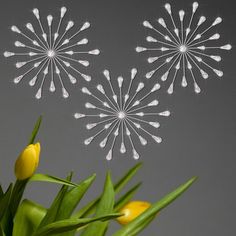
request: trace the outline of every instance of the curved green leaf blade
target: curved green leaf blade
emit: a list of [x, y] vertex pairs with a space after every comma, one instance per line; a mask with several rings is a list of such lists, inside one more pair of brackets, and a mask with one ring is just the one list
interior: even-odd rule
[[76, 187], [69, 190], [65, 195], [59, 209], [56, 220], [62, 220], [68, 218], [70, 218], [74, 210], [78, 205], [80, 201], [84, 195], [95, 179], [96, 177], [95, 173], [94, 175], [93, 175], [82, 182]]
[[131, 200], [140, 186], [141, 186], [141, 182], [137, 184], [128, 191], [116, 201], [114, 209], [116, 209], [113, 211], [117, 212]]
[[11, 236], [28, 236], [33, 235], [34, 232], [46, 214], [46, 209], [39, 205], [32, 202], [28, 200], [23, 200], [18, 209], [14, 220], [13, 235]]
[[[126, 185], [134, 176], [141, 167], [142, 165], [142, 163], [138, 163], [127, 172], [114, 186], [114, 188], [115, 194], [119, 193]], [[75, 217], [79, 218], [81, 217], [85, 217], [94, 213], [95, 208], [99, 201], [100, 201], [100, 197], [98, 197], [98, 198], [92, 201], [86, 205], [75, 214]]]
[[5, 234], [2, 228], [1, 223], [0, 225], [0, 236], [5, 236]]
[[58, 184], [65, 185], [73, 187], [77, 187], [78, 185], [74, 183], [73, 183], [70, 181], [56, 177], [50, 175], [42, 174], [35, 174], [28, 180], [30, 181], [45, 182], [54, 183]]
[[[52, 204], [48, 210], [47, 213], [41, 222], [38, 228], [39, 229], [49, 224], [53, 223], [56, 219], [58, 213], [62, 202], [68, 190], [69, 186], [64, 184], [58, 193]], [[69, 173], [71, 174], [67, 177], [67, 181], [71, 181], [72, 175], [72, 173]]]
[[39, 131], [39, 129], [41, 125], [43, 117], [41, 115], [36, 122], [34, 126], [34, 128], [32, 132], [29, 140], [29, 144], [35, 143], [34, 142], [36, 137]]
[[9, 206], [4, 217], [4, 226], [3, 224], [4, 231], [7, 236], [10, 235], [12, 235], [13, 225], [13, 220], [14, 218], [19, 205], [22, 198], [23, 193], [28, 180], [22, 180], [24, 181], [17, 180], [15, 183], [13, 188], [12, 188], [9, 202]]
[[93, 213], [98, 202], [99, 202], [100, 198], [97, 198], [99, 199], [94, 200], [87, 204], [76, 212], [73, 216], [73, 218], [83, 218]]
[[180, 186], [175, 190], [167, 195], [159, 201], [153, 205], [138, 217], [112, 235], [115, 236], [130, 236], [135, 231], [137, 227], [139, 227], [143, 224], [144, 224], [143, 227], [146, 225], [143, 223], [151, 217], [155, 216], [157, 213], [158, 212], [167, 206], [177, 198], [190, 187], [197, 178], [198, 177], [194, 177], [188, 181], [187, 182]]
[[[97, 206], [95, 214], [95, 217], [99, 217], [103, 215], [110, 214], [113, 212], [114, 202], [115, 195], [114, 190], [114, 188], [111, 180], [110, 173], [108, 173], [106, 178], [106, 182], [105, 183], [102, 197]], [[82, 232], [81, 236], [89, 236], [94, 235], [99, 236], [103, 236], [107, 228], [108, 224], [108, 222], [96, 222], [91, 224]]]
[[1, 196], [0, 201], [0, 222], [4, 216], [6, 211], [7, 211], [9, 204], [12, 191], [12, 189], [13, 185], [11, 184], [10, 184], [6, 192]]
[[114, 187], [115, 191], [115, 193], [119, 193], [126, 185], [134, 176], [137, 172], [142, 166], [142, 163], [138, 163], [127, 172], [115, 185]]
[[2, 187], [0, 183], [0, 199], [2, 197], [4, 193]]
[[39, 129], [41, 125], [42, 119], [42, 115], [41, 115], [36, 122], [34, 128], [32, 132], [29, 140], [29, 144], [33, 144], [38, 133]]
[[142, 231], [154, 220], [155, 216], [153, 216], [151, 217], [146, 220], [141, 224], [135, 228], [129, 236], [135, 236], [137, 235]]
[[[108, 214], [103, 216], [91, 218], [75, 219], [68, 219], [59, 221], [49, 224], [46, 226], [42, 228], [32, 235], [35, 236], [48, 236], [65, 232], [68, 232], [73, 230], [78, 229], [85, 227], [85, 226], [97, 221], [103, 221], [103, 222], [116, 218], [120, 216], [120, 214], [114, 213], [112, 214]], [[97, 236], [97, 234], [94, 234], [94, 236], [96, 235]]]

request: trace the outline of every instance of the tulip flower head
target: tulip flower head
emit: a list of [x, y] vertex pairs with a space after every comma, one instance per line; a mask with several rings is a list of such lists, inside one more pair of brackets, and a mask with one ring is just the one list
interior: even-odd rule
[[120, 213], [124, 215], [122, 216], [117, 219], [118, 221], [121, 225], [125, 225], [129, 223], [139, 216], [140, 215], [150, 207], [151, 205], [150, 203], [141, 201], [132, 201], [125, 205], [119, 212]]
[[36, 170], [38, 166], [40, 153], [40, 143], [35, 143], [37, 144], [31, 144], [26, 147], [19, 156], [15, 164], [15, 174], [17, 179], [20, 180], [24, 180], [31, 177], [34, 173]]

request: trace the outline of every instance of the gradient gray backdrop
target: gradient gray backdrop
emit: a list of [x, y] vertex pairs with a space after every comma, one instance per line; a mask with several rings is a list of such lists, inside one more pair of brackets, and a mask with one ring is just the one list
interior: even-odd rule
[[[171, 96], [167, 95], [165, 83], [159, 94], [162, 109], [171, 109], [173, 115], [168, 119], [162, 119], [162, 125], [159, 132], [164, 141], [161, 145], [155, 145], [152, 141], [144, 148], [139, 148], [144, 166], [136, 181], [143, 180], [142, 188], [137, 195], [137, 199], [147, 200], [153, 202], [193, 175], [199, 175], [199, 180], [186, 194], [165, 210], [161, 214], [150, 227], [141, 234], [148, 236], [210, 236], [235, 235], [236, 193], [235, 189], [236, 167], [236, 122], [235, 102], [236, 93], [235, 65], [236, 56], [233, 49], [230, 53], [222, 51], [223, 60], [219, 65], [224, 71], [224, 76], [221, 80], [211, 73], [210, 79], [206, 81], [198, 80], [204, 92], [199, 95], [195, 95], [191, 87], [186, 89], [176, 86], [175, 93]], [[46, 91], [42, 100], [33, 99], [37, 88], [30, 89], [27, 79], [17, 86], [13, 84], [13, 78], [19, 74], [13, 64], [14, 60], [0, 56], [0, 165], [1, 182], [5, 187], [8, 182], [14, 180], [13, 168], [16, 157], [27, 142], [27, 138], [38, 115], [44, 113], [44, 121], [38, 137], [42, 145], [42, 152], [39, 171], [64, 177], [69, 170], [74, 170], [78, 178], [83, 178], [95, 172], [99, 174], [93, 188], [88, 195], [90, 199], [101, 192], [106, 171], [111, 168], [114, 181], [136, 162], [129, 156], [116, 153], [113, 161], [105, 162], [105, 152], [99, 149], [97, 141], [87, 148], [83, 144], [83, 140], [90, 135], [85, 128], [85, 122], [78, 122], [72, 116], [75, 111], [84, 111], [84, 103], [89, 99], [79, 91], [86, 83], [81, 79], [76, 87], [69, 86], [70, 98], [66, 100], [61, 97], [60, 89], [53, 95]], [[99, 57], [91, 57], [91, 66], [88, 71], [93, 77], [90, 87], [94, 87], [102, 77], [102, 71], [106, 68], [110, 69], [115, 77], [122, 74], [127, 77], [131, 67], [138, 67], [140, 72], [140, 80], [144, 80], [143, 75], [152, 68], [147, 64], [145, 55], [138, 54], [133, 50], [136, 46], [144, 43], [144, 39], [148, 32], [142, 25], [143, 20], [148, 19], [153, 20], [167, 15], [163, 7], [166, 2], [155, 0], [39, 0], [9, 0], [5, 1], [1, 0], [0, 17], [0, 48], [1, 54], [6, 50], [13, 50], [16, 37], [10, 30], [12, 23], [21, 26], [34, 19], [31, 10], [37, 6], [45, 17], [50, 13], [54, 15], [58, 14], [61, 6], [66, 5], [69, 11], [66, 19], [72, 19], [78, 24], [87, 20], [91, 22], [92, 26], [85, 34], [90, 40], [89, 48], [100, 48], [102, 53]], [[223, 40], [219, 41], [235, 45], [236, 37], [235, 29], [236, 11], [234, 0], [201, 0], [198, 15], [205, 14], [211, 21], [217, 16], [222, 16], [224, 21], [218, 28], [211, 31], [221, 33]], [[58, 189], [58, 187], [50, 184], [40, 184], [36, 183], [27, 190], [27, 196], [47, 206]], [[192, 1], [188, 0], [170, 1], [176, 11], [183, 9], [191, 11]], [[118, 229], [118, 225], [114, 223], [111, 230]]]

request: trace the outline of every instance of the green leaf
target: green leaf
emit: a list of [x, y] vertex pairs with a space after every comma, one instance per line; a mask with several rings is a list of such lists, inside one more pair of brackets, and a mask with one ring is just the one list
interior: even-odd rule
[[3, 229], [0, 223], [0, 236], [5, 236], [5, 234]]
[[[56, 218], [60, 208], [62, 202], [65, 196], [69, 186], [65, 185], [63, 185], [53, 202], [51, 206], [48, 210], [47, 213], [40, 224], [38, 228], [39, 229], [55, 221]], [[70, 173], [70, 174], [67, 178], [68, 181], [71, 181], [72, 175], [72, 173]]]
[[[97, 221], [105, 221], [103, 222], [119, 217], [120, 215], [121, 214], [114, 213], [112, 214], [108, 214], [103, 216], [91, 218], [75, 219], [68, 219], [59, 221], [49, 224], [46, 226], [40, 229], [40, 230], [33, 234], [33, 236], [47, 236], [61, 233], [65, 232], [69, 232], [73, 230], [78, 229], [85, 227], [85, 226]], [[95, 236], [97, 236], [97, 234], [92, 235]]]
[[0, 217], [1, 222], [1, 226], [6, 236], [11, 235], [12, 231], [13, 223], [13, 219], [11, 211], [11, 206], [10, 201], [11, 203], [11, 198], [13, 190], [13, 184], [11, 183], [8, 188], [3, 197], [1, 201], [1, 219]]
[[56, 220], [62, 220], [68, 218], [70, 218], [74, 210], [78, 205], [80, 201], [84, 195], [95, 179], [96, 175], [95, 174], [85, 180], [76, 187], [69, 190], [65, 195], [61, 203], [60, 208], [57, 215]]
[[10, 204], [11, 212], [13, 217], [13, 219], [15, 215], [18, 207], [22, 198], [25, 188], [28, 182], [28, 179], [24, 180], [18, 180], [15, 182], [11, 197]]
[[[110, 214], [113, 212], [114, 202], [115, 195], [113, 185], [111, 180], [110, 173], [108, 173], [106, 179], [103, 192], [101, 199], [98, 204], [96, 209], [95, 216], [95, 217], [99, 217], [103, 215]], [[89, 236], [94, 235], [99, 236], [103, 236], [108, 226], [108, 222], [96, 222], [91, 224], [82, 232], [81, 236]]]
[[2, 197], [4, 193], [1, 185], [0, 186], [0, 199]]
[[117, 212], [131, 200], [140, 186], [141, 186], [141, 182], [137, 184], [128, 191], [122, 196], [121, 196], [115, 204], [114, 211]]
[[31, 181], [46, 182], [60, 184], [69, 186], [73, 187], [77, 187], [78, 185], [73, 183], [70, 181], [66, 180], [56, 177], [50, 175], [40, 174], [35, 174], [28, 180]]
[[129, 236], [135, 236], [137, 235], [142, 231], [154, 220], [155, 216], [153, 216], [151, 217], [146, 220], [141, 224], [135, 228]]
[[167, 206], [177, 198], [190, 187], [197, 178], [195, 177], [194, 177], [182, 185], [177, 188], [177, 189], [167, 195], [159, 201], [158, 202], [154, 204], [143, 213], [131, 222], [116, 232], [113, 236], [129, 236], [134, 232], [136, 228], [142, 226], [140, 225], [144, 224], [143, 227], [145, 227], [145, 223], [143, 223], [151, 217], [154, 217], [157, 213], [158, 212]]
[[[114, 189], [116, 194], [120, 192], [126, 185], [134, 176], [141, 167], [142, 165], [142, 163], [138, 163], [127, 172], [114, 186]], [[100, 197], [98, 197], [98, 198], [92, 201], [86, 205], [75, 214], [75, 217], [79, 218], [81, 217], [85, 217], [94, 213], [95, 208], [99, 201], [100, 201]]]
[[6, 235], [6, 236], [10, 236], [12, 235], [13, 225], [13, 220], [17, 211], [19, 205], [21, 201], [25, 188], [26, 185], [28, 181], [28, 179], [24, 180], [16, 180], [16, 181], [12, 190], [11, 193], [8, 209], [4, 218], [4, 231]]
[[38, 133], [39, 129], [41, 125], [42, 120], [42, 116], [40, 116], [36, 122], [33, 130], [31, 134], [31, 136], [29, 140], [29, 144], [33, 144]]
[[132, 168], [117, 182], [114, 187], [115, 191], [115, 193], [117, 193], [121, 191], [125, 186], [134, 176], [141, 167], [142, 165], [142, 163], [139, 163], [137, 164]]
[[1, 196], [0, 201], [0, 221], [1, 221], [7, 210], [9, 206], [10, 199], [12, 191], [13, 184], [10, 184], [6, 192]]
[[32, 202], [28, 200], [23, 200], [18, 209], [14, 220], [13, 235], [14, 236], [28, 236], [33, 235], [34, 232], [46, 214], [46, 209], [39, 205]]
[[99, 198], [95, 200], [94, 200], [87, 204], [78, 211], [73, 215], [73, 218], [82, 218], [88, 216], [86, 215], [91, 215], [88, 213], [93, 213], [98, 202], [99, 202], [100, 198]]

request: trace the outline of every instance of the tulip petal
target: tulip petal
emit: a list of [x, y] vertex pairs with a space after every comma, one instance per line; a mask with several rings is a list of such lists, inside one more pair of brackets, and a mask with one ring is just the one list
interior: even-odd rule
[[149, 202], [137, 201], [132, 201], [128, 203], [120, 210], [121, 215], [122, 214], [123, 214], [122, 216], [117, 219], [117, 220], [120, 224], [125, 225], [131, 222], [139, 216], [149, 208], [150, 208], [151, 204]]
[[[18, 158], [15, 164], [15, 174], [17, 178], [17, 179], [22, 180], [26, 179], [32, 176], [34, 173], [38, 165], [39, 159], [39, 154], [38, 150], [36, 153], [35, 145], [33, 143], [25, 148]], [[37, 146], [37, 151], [39, 148], [37, 144]]]

